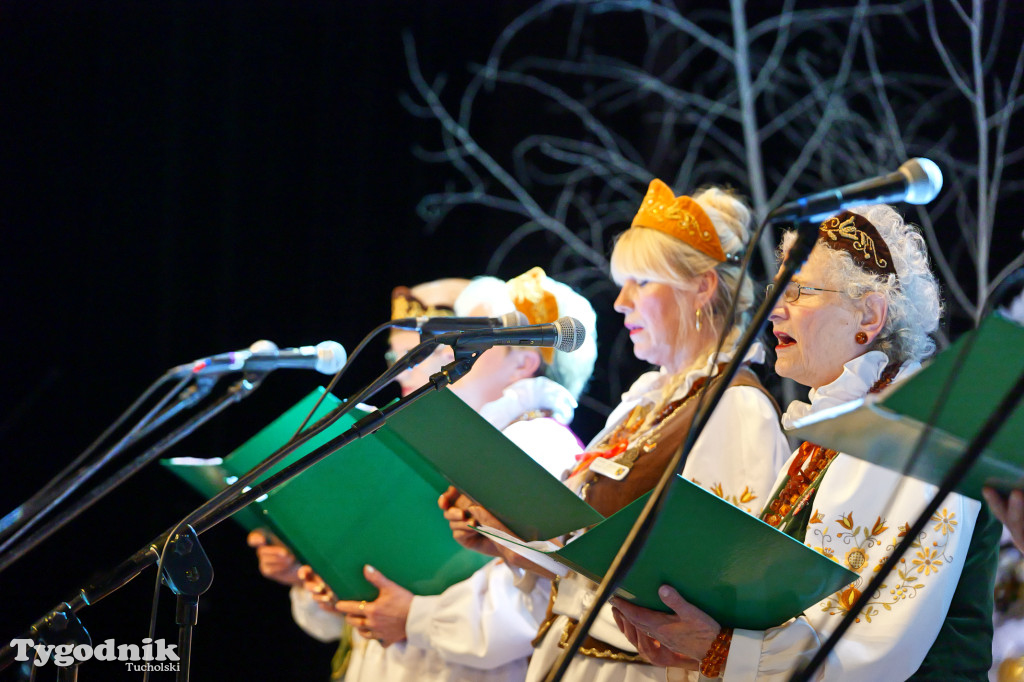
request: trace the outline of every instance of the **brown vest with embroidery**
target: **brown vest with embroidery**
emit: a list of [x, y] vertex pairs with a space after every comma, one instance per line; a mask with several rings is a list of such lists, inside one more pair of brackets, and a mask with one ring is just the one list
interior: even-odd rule
[[[594, 473], [587, 474], [583, 488], [585, 501], [606, 518], [653, 489], [674, 454], [682, 445], [693, 421], [699, 400], [695, 397], [687, 401], [666, 418], [657, 430], [657, 443], [650, 443], [642, 438], [631, 447], [647, 448], [642, 449], [625, 479], [619, 481]], [[637, 654], [626, 652], [588, 635], [584, 638], [579, 653], [588, 656], [627, 662], [647, 663]], [[758, 389], [770, 400], [777, 413], [782, 415], [775, 400], [762, 385], [754, 372], [744, 365], [737, 372], [729, 387], [746, 386]], [[545, 620], [541, 625], [534, 646], [538, 645], [556, 618], [553, 607], [557, 591], [557, 580], [554, 585]], [[576, 623], [571, 619], [559, 643], [563, 648]]]
[[[630, 448], [640, 447], [642, 450], [625, 479], [619, 481], [597, 474], [589, 473], [584, 485], [586, 502], [605, 517], [610, 516], [652, 489], [660, 478], [670, 460], [683, 443], [695, 416], [699, 400], [694, 396], [666, 418], [658, 430], [657, 442], [650, 442], [642, 438]], [[762, 391], [772, 403], [777, 413], [781, 414], [775, 401], [762, 385], [754, 372], [745, 366], [740, 368], [729, 387], [748, 386]]]

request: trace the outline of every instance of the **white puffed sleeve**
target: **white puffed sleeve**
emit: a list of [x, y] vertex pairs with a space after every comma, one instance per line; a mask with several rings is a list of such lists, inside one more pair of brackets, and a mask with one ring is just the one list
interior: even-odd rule
[[406, 624], [409, 645], [435, 651], [447, 662], [480, 669], [491, 669], [530, 655], [532, 648], [531, 642], [545, 613], [551, 584], [545, 579], [529, 580], [519, 584], [516, 573], [497, 558], [478, 571], [468, 579], [452, 586], [437, 596], [414, 596]]
[[683, 470], [683, 476], [708, 489], [734, 505], [750, 513], [757, 513], [773, 490], [772, 486], [783, 463], [789, 455], [789, 445], [778, 424], [778, 414], [773, 404], [760, 389], [744, 386], [734, 386], [725, 391], [721, 400], [695, 444]]
[[305, 632], [312, 637], [323, 642], [330, 642], [340, 638], [345, 623], [343, 614], [330, 613], [323, 610], [313, 598], [312, 594], [300, 586], [293, 586], [290, 591], [291, 610], [294, 621]]

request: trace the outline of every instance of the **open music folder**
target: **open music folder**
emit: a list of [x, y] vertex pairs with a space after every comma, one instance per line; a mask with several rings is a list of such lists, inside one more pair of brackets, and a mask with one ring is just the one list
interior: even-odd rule
[[[448, 390], [429, 394], [391, 418], [379, 431], [338, 451], [258, 501], [261, 521], [318, 571], [341, 598], [371, 599], [376, 591], [362, 578], [362, 566], [368, 563], [418, 594], [432, 594], [465, 577], [489, 559], [456, 546], [435, 501], [449, 482], [488, 509], [519, 537], [530, 541], [551, 538], [590, 528], [558, 553], [557, 560], [588, 577], [599, 579], [624, 539], [646, 497], [605, 519]], [[643, 605], [663, 608], [655, 593], [664, 581], [723, 621], [741, 627], [765, 627], [780, 623], [857, 577], [845, 568], [688, 481], [680, 479], [639, 563], [627, 576], [623, 594]], [[202, 476], [205, 483], [219, 475], [237, 475], [288, 440], [318, 396], [312, 394]], [[346, 424], [336, 424], [293, 458], [346, 429]], [[196, 486], [196, 468], [171, 464], [171, 469]], [[795, 573], [801, 576], [799, 587], [787, 584]], [[325, 412], [339, 402], [327, 395]]]
[[[662, 611], [669, 611], [656, 593], [662, 584], [672, 585], [686, 599], [725, 626], [757, 630], [777, 626], [855, 580], [857, 574], [688, 480], [678, 476], [670, 488], [661, 512], [641, 553], [618, 587], [617, 595], [641, 606]], [[551, 543], [524, 543], [499, 531], [481, 526], [479, 530], [505, 546], [558, 574], [567, 568], [599, 583], [649, 498], [649, 492], [559, 549]]]
[[[448, 483], [428, 468], [398, 440], [371, 436], [352, 442], [233, 516], [245, 529], [266, 528], [322, 577], [341, 599], [374, 599], [377, 589], [363, 578], [363, 565], [372, 564], [384, 574], [417, 594], [437, 594], [455, 582], [465, 579], [490, 559], [456, 544], [436, 502]], [[222, 460], [171, 459], [162, 464], [206, 497], [211, 497], [286, 443], [323, 393], [322, 387], [310, 394]], [[358, 407], [288, 457], [264, 478], [338, 435], [366, 413]], [[310, 424], [342, 402], [328, 393]]]

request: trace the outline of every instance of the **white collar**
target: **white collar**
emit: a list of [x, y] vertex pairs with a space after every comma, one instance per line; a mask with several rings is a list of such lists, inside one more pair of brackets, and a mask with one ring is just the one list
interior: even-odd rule
[[[674, 375], [662, 367], [659, 371], [647, 373], [641, 376], [621, 398], [622, 404], [634, 401], [657, 401], [664, 386]], [[691, 367], [685, 374], [681, 384], [676, 388], [670, 400], [676, 399], [686, 394], [696, 380], [708, 376], [714, 372], [719, 364], [731, 362], [734, 352], [730, 349], [708, 357], [703, 365]], [[748, 351], [744, 358], [744, 362], [755, 364], [764, 363], [765, 355], [763, 344], [755, 342]]]
[[[795, 401], [790, 404], [782, 418], [782, 424], [785, 429], [791, 429], [793, 421], [810, 414], [854, 400], [863, 398], [878, 379], [890, 361], [887, 355], [881, 351], [873, 350], [855, 358], [846, 363], [840, 376], [829, 384], [811, 390], [808, 396], [810, 403]], [[894, 381], [898, 381], [920, 368], [920, 364], [916, 362], [903, 364]]]
[[479, 412], [487, 421], [500, 430], [506, 427], [526, 412], [544, 409], [552, 411], [552, 417], [564, 425], [571, 423], [577, 403], [570, 392], [566, 388], [554, 381], [545, 377], [534, 377], [517, 381], [505, 388], [501, 397], [484, 405]]

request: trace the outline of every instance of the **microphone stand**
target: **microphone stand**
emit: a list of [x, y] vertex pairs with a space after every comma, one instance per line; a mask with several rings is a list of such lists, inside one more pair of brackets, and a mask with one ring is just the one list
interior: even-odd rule
[[817, 240], [817, 225], [808, 223], [801, 226], [787, 257], [774, 281], [773, 293], [766, 297], [736, 345], [735, 354], [711, 389], [705, 405], [696, 415], [685, 442], [671, 459], [619, 551], [611, 563], [596, 591], [592, 605], [583, 615], [561, 654], [545, 679], [546, 682], [557, 682], [562, 679], [582, 641], [593, 624], [601, 608], [611, 596], [640, 553], [663, 505], [666, 494], [673, 479], [680, 473], [695, 442], [742, 363], [747, 352], [762, 330], [776, 302], [793, 276], [807, 259]]
[[[296, 439], [239, 479], [235, 484], [202, 505], [173, 527], [161, 534], [95, 582], [80, 588], [75, 596], [57, 606], [30, 627], [30, 633], [45, 629], [58, 612], [76, 614], [83, 609], [98, 602], [132, 580], [153, 563], [163, 568], [163, 556], [176, 552], [168, 550], [169, 541], [179, 528], [187, 527], [186, 533], [190, 544], [198, 545], [198, 536], [268, 492], [289, 480], [356, 439], [371, 434], [383, 426], [387, 419], [429, 392], [441, 389], [465, 375], [479, 356], [480, 352], [456, 350], [456, 359], [430, 378], [427, 384], [392, 404], [368, 414], [339, 436], [319, 447], [292, 464], [259, 483], [253, 481], [305, 441]], [[373, 393], [404, 369], [404, 363], [398, 363], [360, 393], [360, 398]], [[212, 579], [212, 567], [206, 568], [192, 564], [187, 579], [193, 582], [206, 582]], [[13, 661], [14, 649], [8, 644], [0, 648], [0, 670], [5, 669]], [[437, 343], [428, 339], [405, 358], [422, 358], [427, 349], [432, 349]], [[352, 400], [338, 409], [348, 411], [358, 401]], [[194, 622], [194, 617], [187, 613], [185, 618]], [[181, 667], [187, 676], [187, 663]], [[184, 641], [184, 630], [178, 641]], [[192, 607], [186, 604], [185, 611]]]
[[[191, 378], [186, 376], [170, 391], [114, 445], [94, 462], [79, 467], [77, 471], [72, 472], [91, 452], [113, 432], [124, 418], [133, 411], [162, 383], [173, 375], [173, 370], [164, 375], [140, 396], [130, 408], [81, 455], [28, 500], [6, 515], [0, 523], [0, 555], [4, 554], [22, 535], [95, 474], [98, 470], [131, 445], [147, 435], [176, 415], [200, 402], [212, 389], [214, 381], [202, 377], [191, 390], [180, 394], [178, 402], [167, 409], [163, 409], [171, 398], [179, 392]], [[0, 564], [1, 571], [9, 564]]]
[[[1020, 374], [1015, 384], [1003, 398], [995, 410], [988, 418], [970, 443], [962, 456], [943, 478], [938, 490], [891, 555], [886, 560], [825, 642], [806, 665], [797, 668], [788, 680], [803, 682], [810, 679], [852, 624], [863, 608], [877, 591], [899, 561], [916, 541], [920, 533], [930, 521], [932, 516], [945, 499], [962, 480], [1024, 396], [1024, 374]], [[927, 436], [926, 432], [921, 435], [922, 441]]]
[[[200, 426], [249, 395], [259, 386], [266, 373], [247, 375], [230, 387], [225, 395], [173, 431], [80, 498], [71, 506], [8, 552], [0, 555], [0, 573], [7, 568], [51, 535], [122, 484], [172, 446], [193, 432]], [[143, 437], [176, 413], [199, 400], [208, 392], [209, 388], [185, 397], [183, 401], [165, 411], [157, 420], [138, 433], [133, 440]], [[3, 546], [4, 550], [22, 533], [18, 533]], [[187, 400], [189, 405], [183, 405]]]

